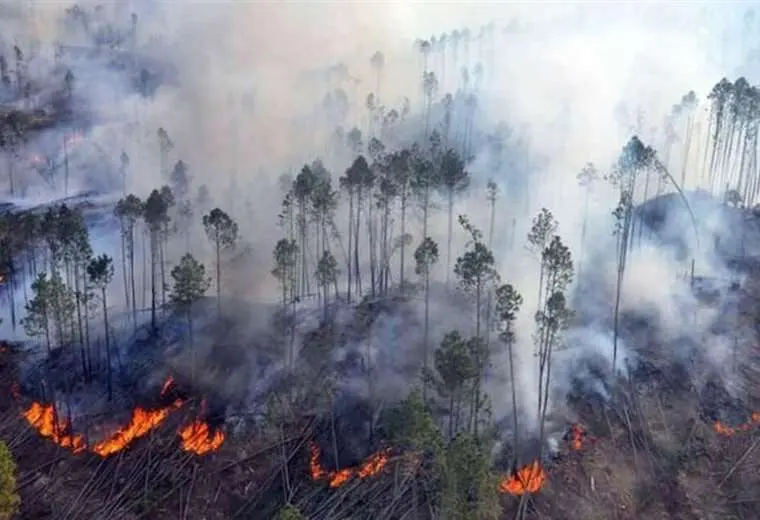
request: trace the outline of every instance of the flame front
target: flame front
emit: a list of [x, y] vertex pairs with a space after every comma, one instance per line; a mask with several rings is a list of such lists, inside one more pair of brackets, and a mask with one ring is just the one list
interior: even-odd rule
[[386, 449], [372, 454], [357, 467], [353, 468], [348, 468], [332, 471], [328, 471], [322, 467], [319, 461], [320, 451], [316, 444], [312, 442], [310, 444], [310, 472], [313, 480], [327, 480], [329, 487], [334, 488], [340, 487], [353, 477], [364, 479], [379, 474], [385, 467], [389, 460], [390, 450]]
[[205, 421], [197, 420], [189, 425], [179, 430], [178, 434], [182, 440], [181, 447], [184, 451], [190, 452], [200, 456], [215, 451], [223, 444], [225, 437], [223, 431], [217, 430], [212, 434], [209, 426]]
[[[53, 406], [34, 402], [22, 415], [43, 437], [50, 438], [53, 442], [78, 454], [88, 450], [104, 458], [119, 452], [136, 440], [144, 436], [161, 425], [173, 411], [184, 405], [183, 399], [177, 399], [170, 405], [159, 409], [151, 410], [140, 407], [134, 408], [129, 422], [106, 439], [89, 448], [82, 434], [71, 434], [71, 424], [69, 420], [56, 420], [55, 410]], [[221, 429], [211, 433], [210, 427], [203, 421], [197, 420], [177, 431], [181, 441], [181, 448], [185, 451], [201, 455], [217, 450], [226, 439]], [[161, 388], [161, 396], [166, 396], [174, 387], [174, 379], [169, 375]], [[15, 383], [11, 387], [11, 391], [16, 399], [21, 399], [19, 384]]]
[[499, 492], [515, 495], [522, 495], [526, 493], [535, 493], [539, 491], [543, 485], [546, 479], [546, 475], [538, 460], [518, 470], [511, 476], [503, 478], [499, 485]]
[[50, 438], [53, 442], [64, 448], [70, 449], [74, 453], [80, 453], [85, 450], [86, 444], [83, 436], [78, 434], [71, 434], [71, 422], [67, 419], [58, 419], [56, 422], [56, 414], [53, 405], [45, 405], [34, 402], [29, 409], [22, 413], [30, 425], [38, 431], [40, 435], [46, 438]]
[[93, 447], [92, 451], [100, 456], [105, 457], [121, 451], [138, 438], [142, 437], [157, 427], [168, 418], [170, 412], [182, 405], [182, 401], [178, 400], [171, 406], [155, 410], [148, 410], [138, 407], [133, 410], [131, 419], [129, 423], [121, 428], [110, 437], [98, 443]]
[[719, 421], [714, 422], [714, 429], [719, 435], [726, 436], [731, 436], [739, 432], [745, 432], [760, 424], [760, 412], [753, 412], [749, 421], [735, 427], [728, 426]]

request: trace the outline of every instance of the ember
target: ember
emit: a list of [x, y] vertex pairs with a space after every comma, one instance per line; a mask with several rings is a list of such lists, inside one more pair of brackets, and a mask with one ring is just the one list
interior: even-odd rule
[[535, 493], [539, 491], [543, 485], [546, 479], [546, 475], [538, 460], [518, 470], [511, 476], [503, 478], [499, 485], [499, 491], [503, 493], [508, 493], [514, 495], [522, 495], [526, 493]]

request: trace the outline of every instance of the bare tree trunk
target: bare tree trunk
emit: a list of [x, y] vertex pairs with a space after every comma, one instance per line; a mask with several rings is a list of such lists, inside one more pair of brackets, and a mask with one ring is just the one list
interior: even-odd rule
[[354, 209], [354, 198], [353, 189], [349, 188], [349, 225], [348, 236], [347, 275], [348, 276], [347, 283], [347, 301], [351, 303], [352, 279], [352, 263], [351, 259], [352, 255], [353, 235], [354, 217], [353, 219]]
[[354, 230], [354, 263], [355, 285], [358, 300], [361, 300], [361, 284], [359, 260], [359, 241], [361, 222], [362, 196], [361, 188], [358, 188], [357, 193], [356, 222]]
[[135, 275], [135, 247], [134, 228], [134, 224], [130, 224], [129, 229], [128, 248], [130, 269], [131, 289], [131, 296], [133, 324], [135, 330], [137, 327], [137, 313], [136, 298]]
[[164, 236], [159, 239], [159, 258], [160, 264], [161, 286], [161, 295], [162, 307], [166, 307], [166, 295], [165, 256], [165, 248], [167, 239], [163, 237], [165, 237], [168, 232], [167, 230], [163, 230]]
[[400, 288], [402, 295], [404, 291], [404, 281], [405, 259], [405, 252], [406, 246], [405, 242], [406, 228], [406, 215], [407, 195], [405, 190], [401, 196], [401, 241], [402, 239], [400, 255]]
[[[452, 246], [453, 224], [453, 207], [454, 197], [453, 190], [449, 188], [448, 195], [448, 222], [447, 245], [446, 268], [446, 283], [448, 286], [450, 282], [451, 266], [451, 252]], [[491, 222], [493, 222], [493, 210], [492, 212]]]
[[112, 386], [112, 369], [111, 352], [109, 331], [109, 327], [107, 303], [107, 294], [106, 287], [104, 284], [101, 289], [102, 295], [102, 304], [104, 319], [106, 355], [107, 371], [107, 379], [108, 401], [112, 401], [112, 395], [113, 391]]
[[80, 351], [82, 360], [83, 372], [86, 380], [89, 379], [84, 340], [83, 327], [81, 309], [81, 301], [80, 284], [79, 267], [78, 262], [74, 262], [74, 283], [75, 303], [78, 328], [78, 337], [80, 345]]
[[123, 279], [125, 300], [126, 308], [129, 309], [130, 308], [129, 285], [129, 280], [127, 268], [127, 262], [126, 243], [124, 219], [120, 217], [121, 250]]
[[151, 325], [154, 332], [157, 332], [157, 315], [156, 310], [157, 302], [156, 279], [157, 275], [156, 271], [158, 240], [156, 231], [152, 230], [150, 232], [150, 260], [151, 290]]
[[220, 240], [217, 232], [216, 243], [216, 281], [217, 303], [217, 310], [219, 315], [221, 315], [221, 275], [220, 252]]
[[376, 249], [375, 224], [373, 214], [373, 207], [371, 191], [368, 198], [368, 214], [367, 221], [370, 252], [370, 264], [371, 286], [371, 292], [373, 299], [376, 295]]
[[68, 197], [69, 173], [68, 153], [67, 142], [67, 135], [68, 134], [64, 133], [63, 141], [64, 163], [64, 195]]
[[149, 252], [148, 254], [147, 236], [145, 230], [143, 230], [141, 238], [141, 242], [142, 246], [141, 253], [143, 266], [142, 279], [142, 308], [145, 308], [147, 301], [147, 289], [148, 285], [147, 281], [148, 271], [148, 260]]
[[514, 358], [513, 351], [514, 341], [509, 340], [507, 344], [508, 350], [510, 376], [512, 400], [513, 414], [514, 443], [515, 447], [515, 455], [514, 466], [519, 468], [519, 457], [520, 449], [519, 436], [518, 413], [516, 394], [516, 384], [514, 368]]
[[423, 382], [423, 401], [427, 403], [427, 375], [429, 363], [429, 285], [429, 266], [425, 264], [425, 306], [424, 329], [423, 360], [424, 373]]

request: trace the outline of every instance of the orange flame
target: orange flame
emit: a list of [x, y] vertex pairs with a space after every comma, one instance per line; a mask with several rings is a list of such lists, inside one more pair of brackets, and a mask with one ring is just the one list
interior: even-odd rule
[[155, 410], [148, 410], [138, 407], [133, 410], [131, 419], [129, 423], [121, 428], [110, 437], [98, 443], [93, 447], [92, 451], [103, 457], [109, 456], [122, 450], [137, 439], [144, 436], [152, 430], [157, 428], [160, 424], [166, 420], [173, 409], [179, 408], [184, 403], [180, 400], [178, 400], [171, 406]]
[[204, 455], [210, 452], [215, 451], [223, 444], [225, 437], [223, 431], [217, 430], [212, 434], [208, 424], [202, 420], [197, 420], [181, 429], [178, 433], [182, 440], [181, 446], [183, 450], [199, 455]]
[[572, 424], [568, 436], [568, 442], [572, 450], [576, 451], [581, 450], [587, 442], [595, 443], [596, 438], [589, 436], [587, 431], [581, 426], [577, 424]]
[[[150, 410], [140, 407], [134, 408], [130, 421], [106, 439], [90, 447], [90, 451], [102, 457], [110, 456], [124, 449], [137, 439], [144, 436], [164, 422], [173, 411], [184, 405], [183, 399], [177, 399], [170, 405], [160, 409]], [[26, 419], [43, 437], [50, 438], [57, 444], [77, 454], [89, 449], [83, 435], [70, 433], [71, 425], [69, 420], [55, 420], [55, 411], [52, 405], [46, 405], [34, 402], [29, 409], [21, 413]], [[218, 449], [224, 441], [225, 437], [223, 432], [219, 430], [212, 434], [208, 425], [199, 419], [178, 431], [182, 449], [197, 455], [202, 455]], [[174, 387], [174, 380], [170, 375], [162, 386], [161, 395], [165, 395]], [[11, 391], [18, 400], [21, 396], [18, 383], [11, 385]]]
[[375, 453], [366, 458], [358, 467], [352, 468], [348, 468], [332, 471], [328, 471], [319, 463], [320, 451], [316, 444], [312, 442], [310, 444], [310, 472], [313, 480], [327, 480], [329, 487], [334, 488], [340, 487], [353, 477], [364, 479], [379, 474], [385, 467], [389, 461], [390, 449], [385, 449]]
[[69, 449], [74, 453], [80, 453], [85, 450], [86, 444], [83, 436], [78, 434], [74, 435], [70, 433], [71, 427], [71, 422], [67, 419], [58, 419], [56, 422], [56, 414], [53, 405], [45, 405], [34, 402], [29, 409], [22, 413], [25, 418], [43, 437], [49, 438], [55, 443], [62, 447]]
[[745, 432], [760, 424], [760, 412], [755, 412], [751, 414], [750, 420], [740, 425], [733, 427], [724, 424], [720, 421], [716, 421], [714, 424], [714, 429], [719, 435], [726, 436], [731, 436], [739, 432]]
[[503, 478], [499, 485], [499, 491], [503, 493], [508, 493], [514, 495], [522, 495], [526, 493], [535, 493], [539, 491], [543, 485], [546, 479], [546, 474], [538, 461], [535, 461], [530, 464], [518, 470], [511, 476]]

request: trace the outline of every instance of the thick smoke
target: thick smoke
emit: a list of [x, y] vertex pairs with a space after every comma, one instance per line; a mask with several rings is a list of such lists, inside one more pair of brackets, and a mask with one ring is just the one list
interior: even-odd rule
[[[558, 232], [571, 247], [578, 268], [585, 195], [575, 176], [591, 160], [606, 174], [633, 132], [658, 148], [664, 116], [691, 89], [703, 100], [715, 80], [738, 71], [755, 75], [750, 58], [754, 43], [724, 34], [752, 35], [743, 12], [731, 7], [668, 4], [580, 6], [378, 4], [228, 3], [143, 2], [110, 4], [99, 8], [80, 2], [92, 28], [112, 23], [134, 38], [129, 56], [91, 55], [76, 18], [62, 4], [17, 2], [3, 6], [4, 52], [9, 56], [14, 42], [25, 48], [53, 49], [56, 43], [83, 48], [61, 65], [77, 78], [74, 97], [89, 115], [85, 138], [71, 154], [69, 193], [91, 190], [118, 194], [121, 189], [118, 157], [124, 150], [130, 158], [125, 190], [144, 196], [163, 183], [157, 129], [165, 128], [175, 145], [169, 158], [187, 162], [194, 186], [207, 185], [215, 202], [236, 217], [253, 260], [227, 270], [224, 293], [250, 301], [275, 303], [279, 295], [271, 273], [271, 249], [280, 235], [276, 218], [282, 197], [280, 175], [297, 173], [300, 166], [320, 156], [337, 177], [349, 164], [327, 151], [335, 127], [320, 108], [325, 93], [342, 87], [350, 98], [346, 123], [367, 127], [366, 95], [374, 91], [387, 107], [399, 107], [408, 96], [415, 113], [423, 110], [420, 89], [421, 59], [413, 40], [466, 25], [476, 28], [493, 22], [496, 42], [491, 51], [470, 45], [470, 64], [483, 62], [485, 78], [478, 88], [477, 126], [484, 133], [503, 121], [509, 130], [505, 157], [482, 144], [469, 166], [474, 186], [457, 202], [456, 213], [466, 214], [485, 232], [490, 222], [484, 191], [487, 178], [496, 179], [502, 194], [497, 206], [494, 246], [502, 280], [514, 284], [526, 300], [518, 321], [518, 389], [524, 427], [533, 428], [537, 378], [532, 340], [539, 265], [523, 248], [532, 217], [543, 207], [551, 209], [560, 224]], [[728, 241], [733, 221], [709, 204], [691, 203], [699, 224], [697, 241], [688, 214], [674, 197], [664, 224], [646, 225], [632, 252], [621, 299], [621, 313], [645, 314], [653, 319], [661, 342], [674, 358], [689, 356], [676, 347], [687, 337], [720, 368], [731, 352], [725, 336], [710, 332], [721, 308], [708, 309], [697, 300], [687, 276], [693, 260], [697, 276], [725, 280], [737, 279], [724, 254], [715, 253], [715, 236]], [[610, 360], [617, 257], [611, 212], [617, 202], [614, 190], [601, 181], [594, 188], [589, 207], [582, 276], [575, 286], [581, 295], [572, 301], [580, 324], [569, 332], [554, 375], [556, 395], [564, 396], [579, 365], [590, 355]], [[368, 338], [355, 338], [351, 348], [369, 352], [381, 371], [376, 378], [395, 399], [411, 384], [421, 341], [422, 302], [406, 303], [404, 317], [383, 314]], [[475, 330], [465, 302], [434, 296], [431, 301], [434, 346], [448, 329]], [[496, 357], [487, 386], [497, 418], [510, 414], [506, 359]], [[30, 154], [49, 148], [53, 162], [61, 162], [60, 144], [74, 129], [51, 128], [25, 147]], [[30, 55], [30, 75], [63, 79], [52, 54]], [[94, 249], [119, 257], [119, 243], [114, 221], [106, 233], [94, 232]], [[447, 220], [444, 203], [431, 217], [430, 234], [442, 245], [446, 239]], [[61, 186], [38, 182], [25, 198], [39, 202], [60, 196]], [[440, 80], [439, 97], [461, 85], [460, 71], [451, 69]], [[113, 65], [114, 59], [137, 60], [148, 76], [139, 78]], [[379, 83], [368, 59], [377, 50], [384, 52], [386, 64]], [[623, 338], [618, 359], [636, 360], [636, 348]], [[467, 236], [456, 229], [454, 256], [462, 252]], [[442, 260], [433, 275], [439, 283], [447, 277]], [[422, 226], [414, 221], [409, 227], [417, 245]], [[121, 297], [118, 275], [112, 288], [114, 302]], [[211, 262], [211, 250], [198, 248], [204, 262]], [[337, 225], [345, 229], [345, 211], [340, 207]], [[351, 381], [348, 386], [358, 392], [364, 383]], [[2, 332], [11, 335], [7, 319]]]

